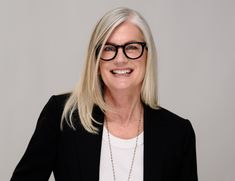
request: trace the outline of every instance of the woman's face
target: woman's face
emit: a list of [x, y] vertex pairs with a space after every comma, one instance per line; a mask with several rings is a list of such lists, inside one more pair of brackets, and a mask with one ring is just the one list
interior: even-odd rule
[[[146, 48], [144, 48], [143, 55], [135, 60], [131, 60], [124, 55], [122, 48], [118, 48], [117, 56], [112, 60], [108, 61], [100, 60], [99, 70], [100, 74], [105, 86], [106, 91], [108, 88], [110, 91], [125, 90], [135, 91], [138, 90], [140, 91], [142, 82], [144, 78], [146, 66], [146, 62], [147, 56]], [[126, 21], [118, 26], [112, 33], [105, 44], [119, 45], [123, 45], [130, 42], [144, 42], [144, 38], [142, 33], [138, 27], [130, 22]], [[109, 51], [114, 51], [108, 47], [105, 51], [109, 53]], [[125, 48], [127, 52], [130, 48], [130, 51], [136, 47]]]

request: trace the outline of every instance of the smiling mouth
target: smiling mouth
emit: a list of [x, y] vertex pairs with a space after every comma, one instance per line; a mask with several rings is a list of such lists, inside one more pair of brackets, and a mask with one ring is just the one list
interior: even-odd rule
[[109, 71], [113, 74], [118, 75], [126, 75], [131, 73], [134, 71], [131, 69], [125, 69], [123, 70], [113, 70]]

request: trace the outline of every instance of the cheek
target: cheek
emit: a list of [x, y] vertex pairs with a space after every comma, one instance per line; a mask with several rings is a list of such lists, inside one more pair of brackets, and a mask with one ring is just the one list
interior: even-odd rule
[[143, 77], [141, 77], [143, 81], [145, 75], [146, 69], [146, 65], [144, 64], [141, 69], [141, 75]]
[[146, 61], [145, 60], [141, 63], [139, 71], [140, 72], [140, 76], [139, 74], [141, 80], [143, 81], [145, 76], [146, 70]]
[[104, 67], [103, 63], [101, 63], [99, 64], [98, 73], [101, 74], [102, 74], [105, 66]]
[[144, 74], [145, 74], [147, 61], [146, 57], [142, 57], [144, 58], [138, 63], [140, 63], [139, 66], [140, 71]]
[[107, 72], [105, 70], [107, 69], [106, 65], [104, 63], [100, 63], [98, 71], [98, 73], [100, 76], [102, 80], [106, 78], [104, 77], [108, 77], [106, 76]]

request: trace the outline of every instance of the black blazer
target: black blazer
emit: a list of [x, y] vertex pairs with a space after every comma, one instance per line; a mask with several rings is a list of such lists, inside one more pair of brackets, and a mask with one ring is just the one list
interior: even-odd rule
[[[91, 134], [84, 130], [80, 124], [79, 116], [75, 113], [76, 124], [77, 130], [75, 131], [65, 125], [63, 131], [60, 130], [60, 120], [64, 105], [69, 95], [52, 96], [40, 114], [35, 131], [32, 137], [24, 155], [16, 167], [12, 176], [11, 181], [47, 181], [52, 171], [56, 181], [99, 181], [99, 171], [102, 131], [102, 125], [96, 125], [100, 130], [99, 134]], [[162, 108], [156, 110], [144, 105], [144, 181], [197, 181], [196, 151], [195, 144], [195, 135], [192, 127], [189, 121], [182, 118]], [[95, 106], [93, 110], [93, 114], [96, 119], [102, 123], [104, 115], [100, 109]]]

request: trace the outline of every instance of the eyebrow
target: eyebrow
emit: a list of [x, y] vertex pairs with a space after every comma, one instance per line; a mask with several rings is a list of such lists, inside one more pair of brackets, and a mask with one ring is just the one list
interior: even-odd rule
[[120, 45], [118, 46], [122, 45], [121, 46], [126, 44], [140, 42], [145, 42], [142, 40], [143, 41], [132, 40], [130, 41], [128, 41], [123, 44], [118, 44], [107, 41], [105, 44], [106, 45], [117, 45], [115, 46]]

